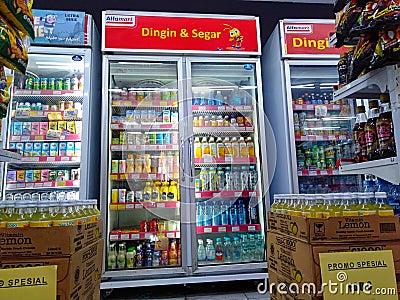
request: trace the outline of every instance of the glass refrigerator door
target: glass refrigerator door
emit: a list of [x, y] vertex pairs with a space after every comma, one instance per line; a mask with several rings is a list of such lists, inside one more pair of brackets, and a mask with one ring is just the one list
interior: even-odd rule
[[295, 167], [297, 171], [298, 193], [314, 193], [351, 192], [358, 190], [357, 175], [345, 176], [339, 176], [337, 164], [339, 160], [351, 160], [353, 156], [352, 138], [351, 134], [354, 121], [353, 104], [345, 100], [333, 101], [333, 85], [337, 84], [338, 75], [336, 63], [332, 65], [290, 65], [290, 75], [289, 98], [292, 114], [289, 118], [293, 127], [292, 132], [295, 142], [295, 149], [292, 149]]
[[80, 56], [81, 60], [73, 60], [73, 55], [30, 53], [28, 66], [26, 75], [15, 73], [14, 90], [8, 140], [8, 147], [18, 149], [23, 156], [21, 161], [17, 164], [9, 163], [7, 167], [6, 199], [18, 201], [22, 199], [26, 201], [50, 200], [54, 201], [71, 200], [79, 200], [82, 132], [82, 116], [84, 96], [83, 90], [84, 76], [84, 57]]
[[194, 181], [196, 209], [196, 223], [197, 239], [194, 248], [197, 253], [197, 261], [199, 265], [231, 264], [264, 261], [264, 209], [262, 197], [260, 170], [260, 152], [258, 120], [258, 91], [256, 63], [220, 62], [192, 62], [190, 69], [191, 79], [194, 160], [195, 174]]
[[109, 81], [108, 85], [109, 109], [109, 144], [108, 225], [108, 260], [107, 271], [141, 268], [163, 268], [180, 266], [180, 222], [179, 141], [178, 118], [179, 114], [178, 99], [178, 61], [111, 61], [109, 63]]

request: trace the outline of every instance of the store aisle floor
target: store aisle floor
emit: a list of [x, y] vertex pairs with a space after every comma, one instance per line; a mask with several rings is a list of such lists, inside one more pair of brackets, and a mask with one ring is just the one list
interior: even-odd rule
[[182, 300], [206, 300], [210, 299], [215, 300], [268, 300], [270, 299], [268, 294], [261, 294], [257, 292], [257, 281], [237, 281], [239, 282], [219, 283], [191, 284], [186, 286], [180, 285], [149, 287], [135, 288], [115, 289], [108, 297], [102, 299], [113, 300], [125, 300], [148, 299]]

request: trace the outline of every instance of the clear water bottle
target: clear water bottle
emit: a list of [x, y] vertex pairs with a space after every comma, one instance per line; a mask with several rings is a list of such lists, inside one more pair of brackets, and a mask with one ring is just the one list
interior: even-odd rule
[[250, 166], [249, 169], [249, 189], [252, 190], [256, 190], [257, 188], [258, 177], [258, 173], [254, 166]]
[[201, 264], [205, 264], [207, 259], [206, 252], [206, 248], [205, 250], [204, 244], [202, 239], [199, 239], [198, 242], [198, 247], [197, 251], [198, 263]]
[[240, 200], [239, 198], [237, 206], [238, 224], [241, 225], [246, 224], [247, 219], [246, 215], [247, 215], [246, 211], [246, 207], [244, 202], [241, 198]]
[[258, 203], [258, 199], [256, 198], [250, 198], [248, 206], [248, 214], [249, 224], [259, 224], [259, 218]]
[[240, 175], [241, 177], [241, 190], [248, 190], [249, 188], [249, 173], [246, 166], [242, 166]]
[[213, 202], [211, 201], [206, 201], [204, 205], [204, 216], [203, 220], [204, 226], [212, 226], [213, 220]]
[[235, 205], [235, 201], [231, 201], [229, 207], [229, 224], [231, 225], [235, 225], [239, 224], [238, 221], [237, 206]]
[[229, 190], [227, 191], [233, 190], [233, 184], [231, 168], [230, 167], [226, 167], [225, 170], [225, 178], [226, 190]]
[[229, 208], [226, 201], [221, 201], [220, 212], [220, 225], [229, 225]]
[[240, 172], [238, 167], [233, 167], [232, 177], [233, 185], [233, 190], [241, 190], [241, 177]]
[[209, 263], [214, 263], [216, 259], [216, 255], [215, 248], [213, 244], [213, 240], [209, 239], [207, 239], [206, 254], [206, 261]]
[[243, 234], [241, 237], [241, 242], [242, 258], [242, 262], [246, 262], [250, 261], [249, 254], [249, 248], [248, 250], [249, 245], [248, 238], [246, 234]]
[[212, 224], [213, 226], [217, 226], [221, 225], [221, 212], [220, 208], [219, 201], [213, 201], [212, 204]]
[[224, 247], [221, 238], [216, 238], [215, 253], [215, 259], [217, 263], [222, 263], [224, 260]]
[[242, 260], [242, 249], [241, 244], [238, 236], [233, 238], [232, 251], [232, 258], [233, 262], [241, 262]]
[[231, 239], [228, 237], [224, 237], [224, 262], [232, 262], [232, 248]]
[[224, 105], [224, 99], [222, 95], [221, 91], [217, 90], [219, 91], [216, 91], [215, 100], [215, 105]]
[[205, 208], [202, 202], [197, 202], [196, 205], [196, 210], [197, 222], [197, 226], [204, 226], [204, 208]]
[[249, 234], [248, 247], [248, 257], [250, 261], [255, 261], [256, 259], [257, 252], [256, 249], [256, 243], [254, 234]]
[[263, 238], [261, 234], [257, 234], [255, 235], [256, 253], [256, 258], [255, 256], [256, 261], [263, 261], [264, 257], [264, 242]]

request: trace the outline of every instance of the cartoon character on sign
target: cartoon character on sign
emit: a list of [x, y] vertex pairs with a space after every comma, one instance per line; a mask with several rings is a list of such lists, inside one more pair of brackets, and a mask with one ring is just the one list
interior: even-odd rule
[[226, 49], [230, 49], [235, 50], [242, 49], [242, 43], [244, 38], [239, 29], [231, 26], [232, 25], [226, 24], [224, 24], [224, 26], [228, 26], [224, 28], [224, 32], [225, 30], [229, 30], [229, 36], [230, 34], [229, 42], [234, 41], [234, 44], [231, 45], [233, 46]]
[[46, 36], [50, 36], [53, 35], [54, 28], [57, 20], [57, 16], [52, 14], [47, 14], [45, 18], [41, 18], [41, 21], [44, 21], [44, 33]]

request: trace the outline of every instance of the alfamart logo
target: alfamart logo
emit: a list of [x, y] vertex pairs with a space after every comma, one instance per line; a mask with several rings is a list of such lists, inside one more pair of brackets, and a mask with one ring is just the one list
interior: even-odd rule
[[313, 28], [312, 24], [300, 24], [302, 25], [296, 24], [286, 24], [285, 27], [285, 33], [302, 33], [306, 34], [311, 33], [313, 32]]
[[106, 26], [114, 26], [131, 27], [135, 26], [135, 16], [125, 15], [106, 15], [106, 17], [105, 22]]

